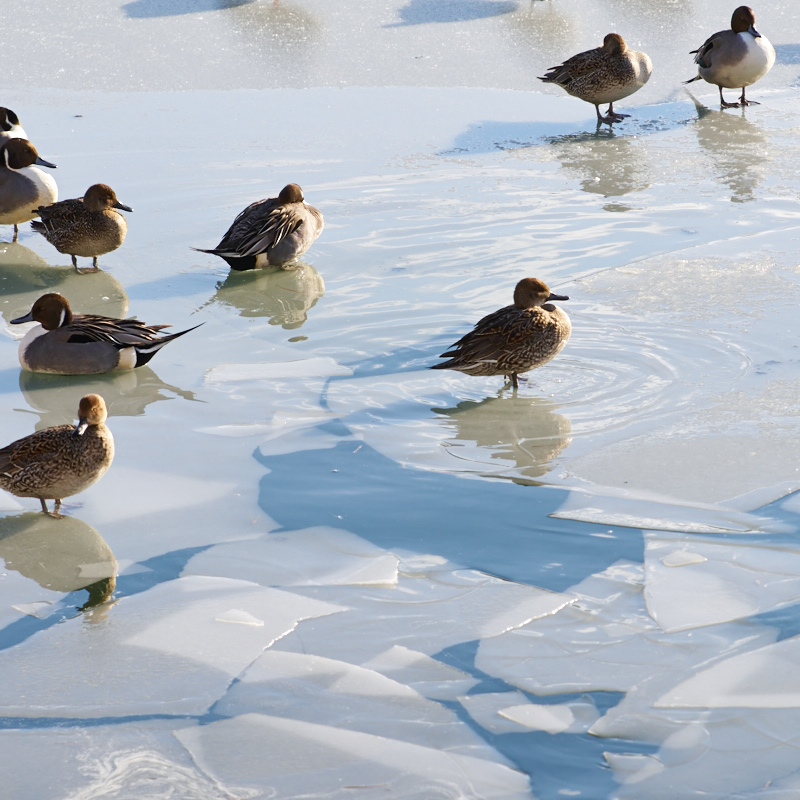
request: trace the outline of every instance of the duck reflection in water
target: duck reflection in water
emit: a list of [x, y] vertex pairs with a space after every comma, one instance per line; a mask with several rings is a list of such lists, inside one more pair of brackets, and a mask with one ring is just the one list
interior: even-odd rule
[[135, 369], [111, 373], [100, 376], [65, 376], [19, 370], [19, 386], [32, 414], [38, 415], [37, 430], [58, 424], [70, 414], [68, 398], [75, 395], [69, 389], [101, 394], [106, 401], [109, 416], [143, 416], [148, 405], [155, 402], [173, 399], [177, 396], [190, 401], [200, 402], [193, 392], [164, 383], [149, 365]]
[[[560, 161], [565, 172], [577, 178], [583, 191], [608, 197], [617, 197], [647, 189], [651, 184], [647, 163], [641, 143], [624, 135], [618, 135], [612, 130], [599, 130], [594, 134], [575, 134], [553, 137], [548, 140], [553, 147], [556, 159]], [[617, 206], [606, 210], [624, 210]]]
[[243, 317], [268, 317], [271, 325], [280, 325], [285, 329], [298, 329], [307, 321], [307, 313], [324, 294], [325, 286], [321, 275], [309, 264], [298, 262], [297, 268], [291, 270], [271, 269], [246, 272], [231, 272], [224, 281], [218, 284], [216, 294], [208, 301], [237, 309]]
[[100, 271], [87, 280], [78, 275], [71, 266], [52, 266], [34, 251], [18, 243], [0, 243], [0, 312], [7, 323], [27, 312], [41, 295], [48, 292], [57, 292], [70, 297], [73, 303], [85, 313], [97, 314], [117, 318], [126, 318], [128, 310], [128, 297], [121, 283], [110, 274]]
[[444, 445], [452, 455], [460, 460], [473, 461], [487, 472], [504, 471], [527, 479], [540, 477], [552, 470], [551, 462], [571, 444], [571, 424], [568, 418], [556, 412], [560, 407], [546, 398], [524, 397], [501, 389], [496, 396], [479, 401], [463, 401], [453, 408], [433, 408], [434, 412], [447, 418], [447, 427], [453, 430], [453, 437]]
[[773, 159], [769, 138], [762, 129], [745, 117], [744, 109], [739, 113], [707, 108], [689, 93], [694, 103], [698, 116], [694, 126], [701, 148], [710, 158], [715, 168], [718, 180], [728, 186], [731, 192], [730, 202], [747, 202], [755, 199], [755, 191], [764, 174], [763, 166]]
[[9, 570], [13, 570], [34, 581], [47, 590], [68, 594], [85, 589], [90, 595], [81, 608], [86, 609], [103, 603], [110, 599], [116, 586], [117, 561], [109, 546], [96, 529], [75, 517], [67, 517], [57, 522], [41, 514], [28, 512], [18, 515], [0, 517], [0, 556]]

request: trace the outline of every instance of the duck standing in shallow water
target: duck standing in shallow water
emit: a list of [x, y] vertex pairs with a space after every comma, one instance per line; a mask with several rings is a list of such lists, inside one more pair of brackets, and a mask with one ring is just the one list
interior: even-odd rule
[[[44, 513], [57, 518], [63, 518], [59, 511], [62, 499], [83, 491], [99, 480], [111, 465], [114, 455], [114, 444], [112, 434], [105, 424], [107, 409], [103, 398], [96, 394], [88, 394], [79, 401], [77, 426], [68, 424], [47, 428], [20, 439], [0, 450], [0, 487], [19, 497], [37, 497]], [[54, 512], [49, 512], [46, 503], [49, 498], [55, 501]]]
[[[775, 61], [775, 50], [769, 41], [756, 30], [754, 12], [748, 6], [740, 6], [732, 14], [731, 29], [718, 32], [709, 37], [701, 47], [691, 53], [696, 54], [694, 60], [698, 65], [698, 75], [684, 83], [689, 83], [702, 79], [719, 87], [721, 107], [726, 108], [739, 107], [759, 103], [745, 99], [745, 88], [755, 83], [771, 69]], [[736, 89], [741, 88], [742, 92], [738, 102], [725, 102], [722, 92], [723, 88]]]
[[[652, 73], [652, 62], [645, 53], [629, 49], [623, 38], [614, 32], [605, 36], [603, 46], [574, 55], [558, 66], [550, 68], [540, 80], [546, 83], [555, 83], [563, 88], [570, 94], [594, 105], [596, 109], [598, 122], [612, 124], [630, 115], [614, 112], [613, 103], [634, 93], [647, 83]], [[600, 113], [599, 105], [609, 103], [608, 113], [604, 116]]]
[[[32, 228], [42, 235], [62, 253], [71, 255], [73, 265], [78, 273], [95, 272], [99, 270], [98, 257], [119, 248], [125, 239], [127, 228], [127, 221], [116, 209], [132, 212], [132, 208], [119, 202], [113, 189], [106, 184], [95, 184], [88, 189], [83, 198], [66, 200], [37, 208], [41, 220], [32, 222]], [[79, 269], [76, 256], [93, 258], [93, 268]]]
[[20, 123], [18, 116], [10, 109], [4, 107], [0, 107], [0, 146], [9, 139], [16, 138], [28, 139], [27, 135]]
[[98, 374], [119, 370], [133, 369], [144, 365], [165, 345], [199, 326], [169, 335], [159, 336], [159, 331], [171, 326], [164, 324], [150, 326], [136, 319], [116, 319], [95, 315], [73, 314], [67, 299], [58, 293], [49, 293], [39, 297], [27, 315], [11, 320], [12, 325], [34, 321], [41, 323], [29, 330], [20, 344], [19, 357], [21, 366], [28, 371], [67, 375]]
[[480, 320], [472, 330], [441, 355], [449, 361], [434, 365], [431, 369], [452, 369], [476, 376], [504, 375], [509, 378], [514, 388], [518, 388], [518, 375], [547, 363], [563, 349], [571, 334], [571, 322], [563, 310], [549, 303], [554, 300], [567, 301], [567, 296], [553, 294], [543, 281], [533, 278], [519, 280], [514, 292], [514, 303], [498, 310]]
[[296, 184], [289, 184], [283, 188], [277, 198], [259, 200], [246, 207], [236, 218], [216, 248], [207, 250], [198, 248], [192, 249], [219, 256], [225, 260], [233, 270], [242, 271], [270, 266], [279, 266], [283, 267], [295, 261], [307, 251], [323, 230], [323, 217], [318, 209], [305, 203], [302, 189]]
[[14, 224], [14, 242], [18, 236], [18, 224], [33, 219], [37, 214], [37, 206], [56, 202], [58, 194], [56, 183], [50, 175], [37, 168], [37, 165], [55, 169], [56, 165], [42, 159], [33, 144], [26, 139], [12, 137], [0, 146], [0, 224]]

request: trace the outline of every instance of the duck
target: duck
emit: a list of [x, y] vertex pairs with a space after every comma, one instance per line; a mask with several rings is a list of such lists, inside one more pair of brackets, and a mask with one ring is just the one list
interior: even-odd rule
[[[746, 100], [745, 89], [761, 79], [774, 65], [776, 56], [774, 48], [768, 40], [755, 29], [755, 14], [750, 7], [740, 6], [733, 12], [730, 29], [717, 32], [708, 38], [700, 48], [691, 52], [698, 67], [698, 75], [684, 82], [686, 84], [702, 79], [719, 88], [721, 108], [732, 108], [760, 104], [756, 101]], [[723, 88], [741, 89], [742, 93], [737, 102], [724, 101]]]
[[85, 375], [132, 369], [145, 365], [165, 345], [199, 326], [168, 335], [158, 336], [161, 330], [170, 326], [165, 324], [149, 325], [133, 318], [119, 319], [87, 314], [74, 314], [67, 299], [59, 293], [49, 293], [37, 298], [28, 314], [11, 320], [11, 324], [38, 322], [25, 335], [19, 346], [19, 360], [23, 369], [34, 372], [68, 375]]
[[[548, 83], [554, 83], [565, 89], [567, 93], [594, 105], [596, 110], [598, 123], [616, 124], [629, 116], [613, 111], [613, 103], [634, 93], [647, 83], [652, 73], [652, 62], [645, 52], [631, 50], [620, 34], [610, 33], [605, 36], [602, 46], [570, 57], [560, 65], [550, 68], [539, 80]], [[609, 103], [607, 114], [602, 115], [599, 105]]]
[[262, 199], [247, 206], [236, 218], [216, 248], [210, 249], [192, 248], [197, 251], [216, 255], [224, 259], [233, 270], [242, 271], [271, 266], [288, 267], [307, 251], [323, 230], [323, 216], [317, 208], [305, 203], [302, 189], [299, 185], [292, 183], [285, 186], [276, 198]]
[[36, 207], [57, 202], [58, 192], [56, 183], [52, 177], [38, 168], [40, 165], [55, 170], [56, 165], [41, 158], [35, 147], [29, 140], [21, 138], [12, 138], [0, 145], [0, 224], [14, 224], [14, 242], [18, 237], [18, 225], [34, 218], [37, 214]]
[[450, 360], [433, 365], [430, 369], [453, 369], [470, 375], [481, 376], [502, 375], [509, 379], [514, 389], [519, 387], [519, 375], [547, 363], [560, 353], [570, 337], [571, 325], [568, 315], [560, 308], [552, 305], [550, 301], [566, 301], [570, 297], [553, 293], [541, 279], [529, 277], [519, 281], [515, 287], [513, 304], [502, 308], [482, 318], [472, 330], [452, 345], [441, 357]]
[[[78, 425], [66, 424], [43, 429], [13, 442], [0, 450], [0, 487], [18, 497], [34, 497], [39, 499], [44, 514], [59, 519], [63, 518], [60, 509], [63, 498], [82, 492], [98, 481], [110, 467], [114, 456], [114, 441], [110, 430], [106, 427], [107, 409], [103, 397], [97, 394], [87, 394], [80, 399], [78, 410]], [[49, 498], [54, 500], [54, 511], [49, 511], [46, 502]]]
[[10, 109], [4, 107], [0, 107], [0, 146], [6, 141], [13, 138], [20, 138], [27, 139], [28, 137], [21, 125], [18, 116]]
[[[105, 184], [93, 184], [82, 198], [70, 199], [41, 206], [35, 210], [41, 219], [31, 223], [32, 228], [43, 236], [61, 253], [70, 255], [75, 269], [80, 274], [99, 271], [98, 257], [119, 248], [124, 241], [127, 231], [127, 223], [125, 217], [114, 209], [133, 212], [132, 208], [120, 202], [112, 188]], [[78, 268], [77, 256], [93, 258], [92, 268]]]

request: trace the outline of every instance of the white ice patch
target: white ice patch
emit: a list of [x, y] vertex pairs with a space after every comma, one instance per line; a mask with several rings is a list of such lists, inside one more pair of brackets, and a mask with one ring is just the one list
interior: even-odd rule
[[459, 701], [475, 722], [485, 729], [494, 734], [501, 734], [527, 732], [522, 725], [501, 714], [503, 710], [512, 706], [519, 706], [527, 702], [526, 696], [520, 692], [500, 692], [498, 693], [481, 693], [458, 697]]
[[267, 585], [280, 586], [345, 585], [395, 585], [398, 577], [398, 557], [349, 532], [325, 527], [317, 527], [293, 532], [269, 534], [258, 539], [218, 545], [194, 556], [186, 565], [183, 574], [215, 575], [240, 578]]
[[527, 728], [544, 731], [553, 734], [566, 732], [571, 733], [586, 732], [597, 719], [599, 715], [596, 707], [593, 702], [588, 700], [584, 702], [576, 701], [567, 703], [550, 705], [531, 703], [500, 709], [499, 715]]
[[800, 671], [796, 668], [800, 660], [800, 637], [793, 637], [750, 652], [736, 655], [696, 674], [675, 686], [656, 700], [654, 704], [656, 708], [759, 708], [783, 709], [800, 707]]
[[[163, 583], [147, 591], [120, 599], [108, 624], [87, 625], [80, 616], [35, 634], [20, 645], [0, 652], [0, 666], [7, 678], [0, 689], [0, 713], [11, 716], [60, 716], [85, 718], [150, 714], [202, 714], [224, 693], [231, 682], [269, 646], [295, 628], [302, 620], [342, 611], [339, 606], [239, 580], [191, 576]], [[221, 623], [233, 607], [266, 622], [263, 626]], [[158, 674], [158, 681], [146, 678]], [[64, 662], [72, 666], [64, 671]]]
[[646, 578], [645, 597], [649, 612], [665, 631], [675, 631], [706, 626], [748, 617], [800, 600], [800, 549], [788, 543], [779, 547], [760, 543], [733, 543], [665, 533], [647, 532], [645, 536], [645, 568]]
[[272, 798], [296, 798], [300, 786], [305, 797], [322, 796], [332, 800], [354, 797], [354, 792], [364, 796], [394, 796], [418, 800], [444, 796], [475, 800], [519, 800], [532, 798], [528, 777], [502, 763], [442, 751], [437, 749], [339, 728], [257, 714], [248, 714], [192, 729], [179, 730], [176, 734], [199, 766], [225, 786], [260, 790]]
[[316, 357], [296, 361], [244, 364], [225, 364], [214, 367], [206, 371], [205, 380], [211, 383], [227, 383], [280, 378], [306, 378], [335, 376], [352, 374], [352, 370], [328, 357]]

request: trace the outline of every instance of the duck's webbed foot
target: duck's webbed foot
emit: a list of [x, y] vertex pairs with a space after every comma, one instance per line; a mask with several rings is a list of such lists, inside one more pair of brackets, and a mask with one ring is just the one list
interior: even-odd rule
[[45, 499], [41, 498], [40, 497], [40, 501], [43, 513], [46, 515], [56, 519], [63, 519], [64, 515], [60, 514], [59, 511], [61, 504], [61, 499], [55, 499], [54, 509], [52, 512], [48, 510]]

